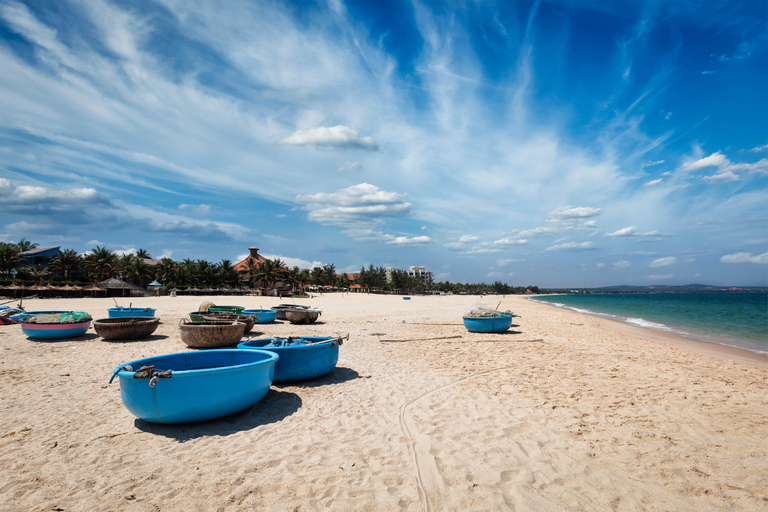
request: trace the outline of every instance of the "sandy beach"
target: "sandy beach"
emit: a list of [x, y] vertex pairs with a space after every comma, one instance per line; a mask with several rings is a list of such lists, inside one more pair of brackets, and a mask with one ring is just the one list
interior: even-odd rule
[[[151, 339], [124, 343], [103, 341], [91, 328], [83, 338], [42, 343], [28, 339], [18, 326], [0, 326], [0, 510], [126, 511], [501, 510], [530, 511], [691, 511], [768, 510], [768, 359], [527, 301], [519, 296], [398, 297], [361, 294], [324, 294], [300, 302], [323, 310], [318, 324], [300, 326], [283, 323], [257, 325], [245, 339], [294, 334], [315, 335], [350, 334], [341, 349], [337, 368], [324, 379], [293, 385], [275, 385], [257, 406], [229, 417], [197, 424], [159, 425], [135, 419], [122, 404], [118, 382], [107, 384], [114, 367], [133, 359], [187, 350], [179, 335], [178, 322], [203, 301], [268, 308], [287, 299], [259, 297], [173, 297], [118, 299], [122, 305], [155, 307], [162, 323]], [[460, 316], [477, 301], [519, 315], [505, 334], [472, 334], [463, 327]], [[27, 310], [81, 309], [104, 319], [113, 299], [38, 299], [23, 302]]]

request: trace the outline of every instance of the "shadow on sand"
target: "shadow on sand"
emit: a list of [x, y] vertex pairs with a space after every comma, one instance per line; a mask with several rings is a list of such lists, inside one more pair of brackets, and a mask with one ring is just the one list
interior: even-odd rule
[[280, 421], [290, 416], [302, 406], [302, 399], [294, 393], [274, 389], [270, 389], [264, 398], [253, 407], [226, 417], [202, 422], [177, 424], [165, 424], [153, 423], [138, 419], [133, 420], [136, 428], [145, 432], [163, 436], [173, 439], [181, 443], [202, 437], [213, 436], [226, 436]]

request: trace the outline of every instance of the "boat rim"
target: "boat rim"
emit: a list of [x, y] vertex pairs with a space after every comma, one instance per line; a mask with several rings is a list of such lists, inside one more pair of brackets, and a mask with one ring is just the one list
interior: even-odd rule
[[[241, 364], [188, 370], [172, 370], [172, 374], [174, 378], [187, 378], [207, 374], [216, 373], [224, 369], [228, 370], [243, 371], [247, 369], [254, 369], [276, 363], [279, 358], [279, 355], [271, 351], [259, 349], [251, 349], [247, 352], [259, 352], [269, 357], [261, 361], [255, 361]], [[180, 352], [143, 358], [127, 362], [113, 369], [113, 377], [133, 377], [136, 371], [127, 370], [125, 367], [140, 364], [144, 365], [144, 361], [155, 359], [161, 359], [181, 355], [203, 355], [213, 353], [241, 353], [245, 350], [235, 349], [209, 349], [209, 350], [190, 352]]]

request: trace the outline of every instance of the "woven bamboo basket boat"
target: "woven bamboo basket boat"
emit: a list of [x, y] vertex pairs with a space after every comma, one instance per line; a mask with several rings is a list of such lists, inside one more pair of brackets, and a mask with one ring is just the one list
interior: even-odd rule
[[95, 320], [92, 324], [97, 334], [105, 340], [135, 340], [148, 337], [156, 330], [160, 322], [160, 318], [148, 317], [114, 317]]
[[321, 313], [319, 310], [301, 309], [287, 309], [285, 311], [286, 319], [293, 324], [308, 324], [313, 323], [317, 320]]
[[195, 348], [217, 348], [233, 346], [240, 342], [245, 333], [245, 323], [234, 321], [210, 321], [203, 323], [195, 323], [183, 320], [180, 324], [181, 339], [187, 346]]

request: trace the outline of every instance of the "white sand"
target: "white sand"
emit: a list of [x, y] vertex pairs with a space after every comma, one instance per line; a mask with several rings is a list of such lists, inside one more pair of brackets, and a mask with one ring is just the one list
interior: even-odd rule
[[[286, 299], [245, 297], [123, 299], [121, 305], [154, 306], [163, 323], [150, 340], [124, 343], [104, 342], [92, 330], [75, 341], [37, 342], [25, 338], [19, 326], [0, 326], [0, 510], [234, 511], [239, 510], [514, 510], [518, 511], [643, 510], [768, 510], [768, 361], [742, 353], [729, 352], [664, 335], [511, 297], [484, 297], [485, 304], [519, 313], [509, 334], [468, 334], [459, 317], [480, 297], [400, 297], [328, 294], [301, 302], [323, 309], [320, 323], [302, 327], [283, 323], [255, 327], [265, 335], [349, 333], [335, 371], [327, 377], [307, 384], [274, 386], [263, 401], [247, 411], [219, 420], [178, 426], [150, 424], [136, 419], [123, 407], [117, 382], [107, 386], [113, 367], [137, 358], [186, 350], [176, 324], [202, 301], [258, 307], [274, 306]], [[25, 300], [27, 310], [86, 310], [96, 318], [105, 318], [113, 299]], [[389, 343], [383, 339], [415, 340]]]

